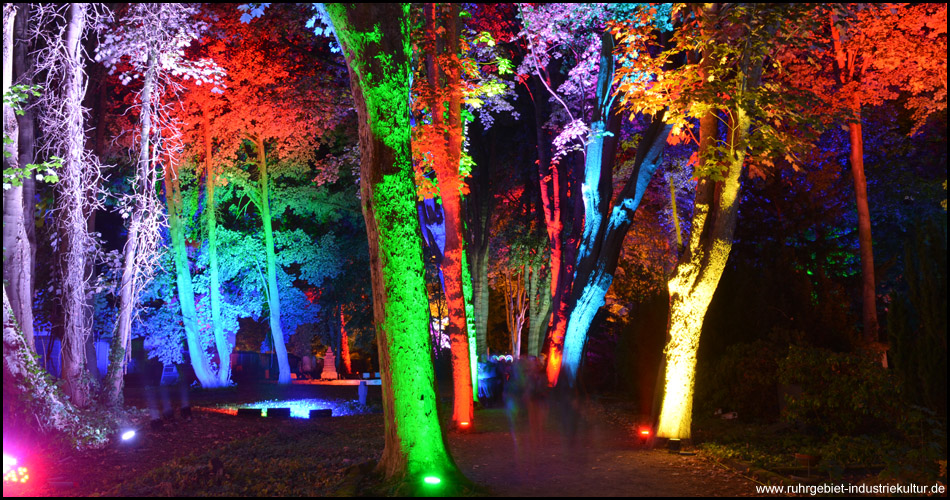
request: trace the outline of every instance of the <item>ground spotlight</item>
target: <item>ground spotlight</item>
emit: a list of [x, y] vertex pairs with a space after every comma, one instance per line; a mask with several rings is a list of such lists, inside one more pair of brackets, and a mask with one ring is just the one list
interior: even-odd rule
[[4, 452], [3, 455], [3, 483], [24, 483], [28, 481], [29, 477], [28, 468], [21, 466], [17, 468], [18, 460]]
[[423, 479], [425, 483], [431, 485], [437, 485], [441, 483], [441, 479], [439, 477], [433, 476], [427, 476]]
[[127, 430], [123, 432], [122, 431], [121, 437], [122, 441], [128, 441], [134, 438], [136, 434], [136, 430]]

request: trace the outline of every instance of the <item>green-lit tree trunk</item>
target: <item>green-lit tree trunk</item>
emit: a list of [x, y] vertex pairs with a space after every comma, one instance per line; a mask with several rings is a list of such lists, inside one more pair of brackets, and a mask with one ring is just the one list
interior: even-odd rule
[[230, 356], [232, 348], [223, 330], [223, 320], [221, 316], [221, 300], [216, 233], [216, 210], [215, 189], [217, 182], [217, 175], [212, 158], [212, 151], [210, 122], [207, 110], [203, 110], [202, 120], [203, 136], [205, 151], [205, 163], [206, 187], [205, 218], [207, 226], [207, 233], [209, 253], [209, 272], [210, 276], [209, 293], [210, 297], [214, 338], [219, 357], [218, 380], [221, 385], [228, 385], [230, 380]]
[[165, 195], [168, 214], [169, 231], [172, 242], [172, 249], [175, 266], [178, 297], [181, 309], [186, 341], [189, 351], [190, 361], [199, 382], [205, 388], [216, 387], [220, 385], [209, 364], [199, 337], [200, 332], [195, 304], [194, 287], [190, 268], [182, 218], [183, 204], [177, 168], [166, 161], [164, 173]]
[[528, 321], [527, 354], [533, 356], [538, 356], [541, 352], [543, 340], [543, 333], [547, 324], [547, 319], [551, 311], [551, 301], [550, 288], [547, 281], [549, 277], [541, 279], [541, 266], [537, 264], [528, 268], [527, 286], [528, 304]]
[[473, 402], [478, 402], [477, 356], [477, 334], [473, 298], [472, 276], [469, 267], [467, 252], [463, 250], [462, 263], [462, 282], [463, 296], [465, 301], [466, 323], [466, 332], [468, 339], [469, 363], [471, 375], [472, 393]]
[[[343, 49], [349, 72], [351, 88], [358, 114], [361, 157], [361, 201], [368, 235], [377, 341], [383, 381], [383, 405], [386, 422], [385, 447], [378, 467], [388, 479], [402, 482], [411, 493], [451, 494], [464, 480], [446, 448], [438, 416], [428, 323], [421, 236], [415, 203], [416, 192], [412, 168], [409, 96], [410, 71], [409, 8], [408, 4], [325, 4]], [[438, 487], [425, 483], [426, 476], [442, 479]]]
[[290, 384], [291, 382], [289, 362], [283, 333], [280, 321], [280, 304], [275, 247], [269, 200], [269, 184], [266, 158], [263, 140], [255, 137], [253, 141], [257, 152], [257, 164], [259, 171], [259, 178], [260, 208], [265, 237], [266, 265], [266, 282], [270, 329], [279, 370], [278, 383], [283, 384]]

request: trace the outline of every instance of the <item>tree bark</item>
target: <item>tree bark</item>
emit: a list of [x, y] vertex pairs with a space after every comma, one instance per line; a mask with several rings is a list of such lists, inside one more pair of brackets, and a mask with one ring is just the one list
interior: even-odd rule
[[218, 380], [223, 387], [230, 383], [230, 356], [232, 348], [223, 329], [223, 320], [221, 316], [221, 297], [219, 277], [219, 268], [216, 233], [216, 206], [215, 191], [217, 180], [217, 174], [212, 158], [212, 143], [210, 120], [207, 109], [202, 109], [202, 129], [205, 153], [206, 196], [205, 211], [209, 252], [209, 271], [210, 277], [209, 290], [214, 336], [219, 359]]
[[77, 407], [85, 407], [88, 400], [87, 388], [83, 382], [85, 344], [91, 328], [86, 315], [88, 307], [86, 277], [89, 237], [86, 231], [87, 207], [87, 188], [84, 184], [84, 122], [82, 108], [83, 90], [85, 86], [80, 40], [85, 27], [88, 4], [73, 4], [69, 6], [68, 22], [65, 32], [65, 59], [62, 64], [68, 66], [62, 83], [64, 104], [67, 115], [64, 120], [64, 133], [67, 143], [63, 151], [63, 165], [58, 185], [59, 232], [62, 238], [60, 245], [64, 332], [61, 348], [62, 369], [61, 374], [64, 384], [64, 392]]
[[151, 155], [150, 136], [152, 132], [152, 94], [155, 84], [158, 63], [157, 52], [153, 48], [148, 55], [148, 69], [145, 74], [143, 88], [140, 94], [140, 114], [141, 126], [139, 144], [139, 156], [136, 171], [136, 177], [138, 181], [136, 203], [132, 212], [128, 236], [124, 249], [124, 260], [119, 292], [118, 322], [111, 352], [106, 384], [105, 403], [114, 406], [121, 406], [125, 367], [130, 354], [131, 328], [132, 314], [137, 301], [136, 281], [138, 268], [137, 259], [144, 214], [143, 196], [152, 188], [146, 180], [152, 178], [150, 171], [153, 166]]
[[[24, 189], [22, 184], [4, 189], [3, 198], [3, 278], [13, 312], [28, 347], [34, 351], [32, 303], [32, 251], [26, 225], [26, 217], [32, 218], [32, 213], [27, 214], [24, 210]], [[3, 93], [8, 92], [12, 86], [13, 68], [14, 25], [17, 14], [23, 9], [14, 9], [13, 5], [6, 5], [3, 10], [4, 33], [3, 48]], [[4, 137], [13, 141], [4, 145], [4, 169], [26, 167], [20, 162], [18, 121], [11, 105], [3, 104]], [[33, 173], [26, 176], [32, 178]]]
[[257, 150], [257, 159], [260, 178], [260, 186], [261, 214], [264, 231], [266, 256], [268, 301], [269, 309], [269, 321], [274, 348], [278, 363], [279, 375], [278, 384], [291, 384], [289, 361], [282, 327], [280, 322], [281, 314], [275, 247], [269, 201], [269, 183], [263, 139], [255, 138], [254, 143]]
[[386, 477], [399, 482], [411, 493], [425, 493], [424, 477], [433, 476], [443, 480], [435, 494], [446, 494], [452, 487], [466, 483], [447, 450], [438, 417], [427, 315], [420, 228], [414, 203], [415, 195], [410, 142], [409, 75], [410, 46], [408, 5], [386, 4], [356, 4], [348, 7], [338, 4], [325, 4], [344, 52], [360, 124], [361, 174], [361, 201], [368, 235], [373, 291], [375, 324], [383, 382], [383, 404], [386, 421], [385, 447], [378, 467]]
[[[849, 158], [852, 170], [858, 219], [859, 250], [862, 270], [862, 302], [863, 340], [869, 344], [877, 342], [879, 329], [876, 306], [876, 291], [871, 226], [867, 193], [867, 186], [864, 168], [861, 103], [860, 97], [856, 93], [851, 100], [852, 116], [848, 123], [850, 151]], [[832, 13], [831, 20], [831, 30], [837, 65], [838, 76], [842, 84], [846, 84], [859, 77], [855, 64], [855, 54], [847, 52], [841, 42], [840, 28], [835, 24], [836, 18]], [[886, 367], [886, 357], [881, 358]]]
[[210, 366], [199, 336], [200, 332], [195, 304], [194, 287], [190, 268], [182, 218], [183, 203], [177, 168], [169, 162], [165, 162], [164, 179], [166, 203], [168, 211], [169, 232], [172, 240], [172, 250], [175, 264], [177, 289], [191, 365], [200, 384], [206, 388], [219, 387], [219, 381]]

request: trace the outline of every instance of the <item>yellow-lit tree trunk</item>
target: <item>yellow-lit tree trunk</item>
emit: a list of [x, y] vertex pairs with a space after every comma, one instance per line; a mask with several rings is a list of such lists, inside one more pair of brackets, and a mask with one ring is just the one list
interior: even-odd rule
[[[695, 380], [696, 353], [705, 314], [728, 260], [737, 219], [742, 166], [745, 156], [744, 148], [736, 148], [737, 144], [744, 144], [750, 127], [750, 118], [740, 106], [731, 111], [729, 144], [732, 148], [724, 180], [717, 182], [707, 179], [701, 180], [697, 188], [689, 243], [668, 285], [670, 296], [670, 309], [668, 342], [664, 352], [666, 357], [666, 371], [663, 401], [656, 436], [671, 438], [690, 438], [693, 387]], [[708, 131], [710, 127], [715, 130], [717, 117], [708, 115], [701, 120], [701, 149], [707, 146], [703, 142], [712, 141]]]

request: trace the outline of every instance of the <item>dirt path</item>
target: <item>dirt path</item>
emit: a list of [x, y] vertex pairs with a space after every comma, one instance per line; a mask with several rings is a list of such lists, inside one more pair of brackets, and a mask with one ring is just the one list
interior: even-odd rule
[[490, 488], [493, 495], [508, 496], [754, 496], [754, 482], [696, 456], [673, 455], [664, 450], [655, 450], [639, 444], [628, 430], [609, 425], [596, 415], [586, 415], [587, 426], [579, 425], [573, 439], [559, 422], [560, 416], [549, 415], [546, 424], [532, 432], [527, 422], [515, 428], [516, 445], [504, 409], [491, 409], [477, 412], [477, 432], [470, 434], [451, 434], [448, 441], [459, 468], [472, 480]]

